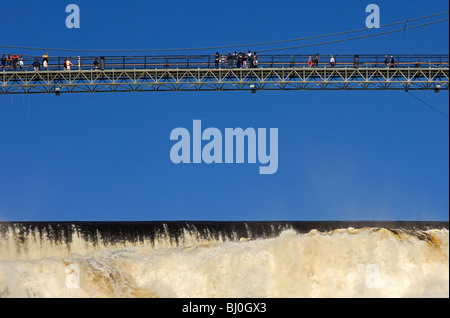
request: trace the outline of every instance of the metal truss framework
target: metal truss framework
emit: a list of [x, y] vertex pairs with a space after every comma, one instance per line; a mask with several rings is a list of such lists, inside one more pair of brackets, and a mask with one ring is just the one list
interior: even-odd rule
[[0, 94], [71, 93], [116, 92], [170, 91], [227, 91], [246, 90], [250, 91], [291, 90], [449, 90], [449, 67], [410, 68], [297, 68], [204, 69], [156, 69], [92, 70], [4, 72], [0, 73]]

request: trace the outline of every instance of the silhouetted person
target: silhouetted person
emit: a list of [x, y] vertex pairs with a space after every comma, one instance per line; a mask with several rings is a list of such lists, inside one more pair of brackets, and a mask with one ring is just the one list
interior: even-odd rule
[[231, 68], [229, 69], [233, 68], [233, 57], [230, 51], [227, 56], [228, 66], [228, 68]]
[[219, 68], [220, 56], [218, 52], [217, 51], [214, 57], [215, 59], [215, 68]]
[[359, 66], [359, 55], [354, 55], [354, 68], [358, 68]]
[[3, 70], [4, 72], [4, 68], [6, 67], [6, 58], [4, 53], [3, 56], [1, 59], [2, 72]]
[[12, 65], [12, 59], [10, 54], [8, 54], [7, 61], [8, 70], [10, 70]]

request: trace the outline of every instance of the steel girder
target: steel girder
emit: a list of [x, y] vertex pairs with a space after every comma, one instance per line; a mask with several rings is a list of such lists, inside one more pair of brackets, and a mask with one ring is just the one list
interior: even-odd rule
[[430, 68], [301, 68], [268, 68], [230, 69], [155, 69], [95, 70], [0, 72], [0, 94], [71, 93], [117, 92], [160, 91], [223, 91], [246, 90], [253, 91], [280, 90], [437, 90], [449, 90], [449, 68], [434, 67]]

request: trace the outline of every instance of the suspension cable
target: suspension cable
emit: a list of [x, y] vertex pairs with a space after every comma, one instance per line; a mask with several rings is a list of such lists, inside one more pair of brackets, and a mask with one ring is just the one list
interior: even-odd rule
[[427, 103], [421, 99], [416, 96], [412, 94], [408, 91], [407, 93], [409, 94], [427, 106], [433, 110], [437, 112], [443, 116], [447, 118], [448, 118], [448, 115], [442, 112], [431, 105]]
[[[57, 51], [64, 51], [71, 52], [69, 51], [82, 52], [101, 52], [105, 53], [124, 52], [160, 52], [183, 51], [208, 50], [241, 47], [247, 47], [260, 46], [274, 44], [283, 44], [287, 42], [291, 42], [309, 40], [320, 38], [323, 38], [359, 32], [368, 30], [365, 27], [364, 29], [360, 29], [335, 33], [308, 37], [274, 41], [266, 42], [241, 44], [237, 45], [216, 46], [208, 47], [187, 48], [169, 49], [159, 49], [115, 50], [104, 50], [82, 49], [47, 48], [37, 47], [14, 46], [0, 45], [1, 48], [10, 48], [32, 50]], [[390, 31], [369, 35], [338, 40], [298, 46], [289, 47], [289, 48], [284, 47], [280, 49], [262, 50], [259, 51], [262, 52], [285, 50], [295, 48], [300, 48], [327, 44], [353, 40], [396, 32], [402, 31], [414, 28], [426, 26], [432, 24], [448, 21], [448, 18], [437, 21], [430, 22], [416, 26], [406, 27], [406, 23], [410, 23], [414, 21], [426, 19], [449, 13], [448, 11], [425, 16], [401, 21], [383, 25], [379, 28], [384, 28], [395, 25], [401, 24], [405, 24], [404, 28], [397, 30]]]

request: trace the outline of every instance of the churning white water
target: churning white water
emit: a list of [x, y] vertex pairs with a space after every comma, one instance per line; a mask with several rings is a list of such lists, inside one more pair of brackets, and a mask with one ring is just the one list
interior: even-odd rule
[[292, 229], [285, 229], [273, 237], [249, 239], [239, 236], [235, 240], [194, 235], [192, 231], [181, 233], [176, 244], [167, 236], [146, 240], [114, 242], [90, 241], [75, 231], [70, 236], [60, 240], [45, 235], [28, 232], [22, 233], [10, 228], [2, 233], [0, 244], [0, 297], [240, 297], [449, 297], [449, 229], [430, 229], [422, 231], [394, 231], [382, 228], [339, 229], [323, 232], [312, 230], [306, 233], [299, 233]]

